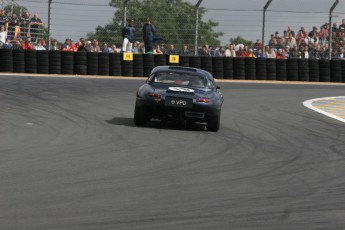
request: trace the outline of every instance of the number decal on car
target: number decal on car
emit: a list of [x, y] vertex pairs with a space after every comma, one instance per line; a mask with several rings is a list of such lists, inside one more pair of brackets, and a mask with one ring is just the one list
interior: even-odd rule
[[169, 87], [169, 90], [173, 91], [184, 92], [194, 92], [194, 90], [189, 88], [175, 87]]

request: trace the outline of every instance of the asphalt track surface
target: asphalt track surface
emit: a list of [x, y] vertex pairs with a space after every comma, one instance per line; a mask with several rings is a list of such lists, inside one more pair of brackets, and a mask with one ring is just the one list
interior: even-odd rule
[[328, 85], [229, 83], [219, 83], [225, 99], [223, 107], [220, 132], [206, 132], [204, 125], [199, 124], [187, 127], [174, 124], [164, 124], [154, 121], [144, 128], [135, 127], [132, 122], [136, 89], [144, 80], [61, 78], [0, 76], [0, 229], [48, 230], [131, 229], [135, 230], [206, 229], [265, 230], [290, 229], [345, 229], [345, 127], [343, 123], [308, 109], [301, 104], [307, 99], [344, 95], [345, 86]]

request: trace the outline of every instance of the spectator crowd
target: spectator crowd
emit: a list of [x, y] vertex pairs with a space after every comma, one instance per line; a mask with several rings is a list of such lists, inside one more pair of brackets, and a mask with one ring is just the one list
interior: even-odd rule
[[94, 52], [107, 52], [111, 53], [124, 52], [181, 55], [217, 56], [234, 57], [271, 58], [281, 59], [294, 58], [328, 59], [330, 52], [332, 59], [345, 59], [345, 19], [343, 19], [341, 24], [333, 23], [332, 28], [332, 50], [329, 49], [329, 23], [324, 24], [318, 28], [314, 26], [309, 32], [302, 26], [296, 33], [290, 26], [280, 35], [278, 31], [271, 35], [267, 45], [263, 45], [259, 38], [251, 47], [241, 44], [237, 44], [231, 43], [224, 46], [213, 46], [208, 44], [204, 44], [195, 51], [194, 47], [184, 44], [180, 49], [176, 49], [174, 44], [165, 45], [164, 39], [156, 36], [156, 28], [151, 22], [149, 18], [145, 18], [145, 23], [142, 29], [143, 35], [142, 42], [136, 41], [135, 36], [136, 30], [133, 19], [128, 20], [128, 24], [123, 28], [122, 33], [123, 41], [120, 48], [117, 48], [115, 44], [109, 45], [106, 43], [99, 44], [98, 40], [87, 41], [85, 38], [80, 38], [78, 42], [73, 42], [69, 37], [63, 44], [59, 44], [56, 39], [52, 39], [49, 48], [46, 40], [42, 38], [42, 22], [37, 13], [32, 16], [26, 11], [19, 19], [15, 13], [10, 16], [6, 16], [5, 10], [0, 10], [0, 47], [4, 49], [45, 50], [77, 51]]

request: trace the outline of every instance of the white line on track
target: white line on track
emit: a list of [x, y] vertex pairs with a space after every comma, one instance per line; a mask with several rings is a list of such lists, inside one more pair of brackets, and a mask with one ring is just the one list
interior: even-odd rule
[[313, 105], [314, 102], [316, 102], [324, 100], [344, 99], [345, 101], [345, 97], [343, 96], [334, 96], [336, 97], [331, 97], [319, 98], [308, 100], [303, 102], [303, 105], [317, 112], [327, 116], [345, 123], [345, 119], [333, 114], [317, 108], [314, 106]]

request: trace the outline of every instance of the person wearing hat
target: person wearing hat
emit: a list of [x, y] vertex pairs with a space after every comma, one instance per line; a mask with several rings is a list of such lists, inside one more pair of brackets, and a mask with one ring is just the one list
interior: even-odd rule
[[250, 48], [247, 55], [249, 55], [246, 57], [251, 57], [256, 58], [256, 56], [255, 56], [252, 48]]
[[129, 19], [128, 21], [128, 25], [122, 29], [122, 38], [123, 36], [122, 51], [125, 52], [132, 52], [133, 46], [133, 44], [135, 40], [135, 34], [134, 21], [133, 19]]

